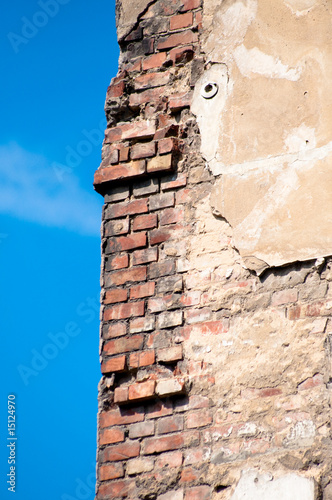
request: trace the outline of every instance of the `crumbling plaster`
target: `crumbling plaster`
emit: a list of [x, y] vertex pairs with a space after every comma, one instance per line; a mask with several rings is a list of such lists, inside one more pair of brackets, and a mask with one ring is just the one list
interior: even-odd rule
[[[246, 266], [259, 274], [269, 266], [275, 266], [327, 256], [332, 253], [332, 236], [329, 230], [332, 220], [332, 170], [332, 103], [330, 84], [332, 75], [331, 4], [324, 1], [243, 0], [227, 1], [206, 0], [204, 4], [204, 28], [203, 46], [207, 60], [207, 68], [195, 88], [192, 110], [197, 117], [202, 140], [201, 151], [212, 173], [217, 178], [211, 199], [214, 214], [225, 218], [233, 228], [234, 245], [239, 251]], [[207, 100], [201, 92], [212, 81], [218, 84], [218, 93]]]

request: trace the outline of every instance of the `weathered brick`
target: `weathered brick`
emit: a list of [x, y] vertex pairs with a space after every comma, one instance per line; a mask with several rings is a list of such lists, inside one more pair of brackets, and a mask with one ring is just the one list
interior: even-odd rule
[[185, 336], [190, 336], [191, 334], [200, 335], [217, 335], [228, 332], [229, 326], [229, 320], [227, 318], [217, 321], [210, 321], [200, 324], [189, 326], [184, 327], [185, 332]]
[[132, 269], [114, 272], [105, 276], [105, 286], [110, 287], [114, 285], [118, 286], [130, 282], [145, 281], [147, 276], [147, 270], [145, 265], [141, 267], [136, 267]]
[[[130, 192], [129, 191], [129, 187], [125, 186], [118, 186], [116, 187], [112, 187], [105, 192], [104, 199], [105, 203], [113, 202], [117, 201], [121, 201], [129, 197]], [[120, 157], [120, 162], [121, 160], [121, 155]]]
[[186, 186], [187, 184], [187, 175], [184, 173], [177, 173], [170, 176], [165, 177], [161, 179], [161, 189], [164, 191], [177, 188]]
[[157, 229], [150, 232], [150, 244], [153, 245], [162, 243], [168, 240], [172, 237], [172, 233], [171, 230], [165, 229]]
[[129, 427], [129, 436], [131, 439], [149, 436], [154, 435], [155, 430], [155, 426], [154, 421], [150, 420], [148, 421], [132, 424]]
[[128, 162], [129, 158], [129, 154], [130, 150], [129, 146], [124, 146], [120, 144], [118, 147], [119, 147], [119, 161], [122, 162]]
[[212, 418], [211, 411], [206, 409], [201, 409], [203, 410], [197, 410], [188, 414], [187, 421], [187, 428], [195, 428], [202, 427], [208, 425], [212, 423]]
[[157, 68], [161, 67], [166, 60], [167, 56], [165, 52], [159, 52], [161, 53], [154, 54], [148, 57], [143, 60], [142, 67], [143, 71], [155, 68]]
[[126, 441], [124, 443], [110, 447], [105, 448], [104, 452], [102, 454], [102, 462], [111, 462], [124, 460], [138, 456], [140, 452], [140, 443], [136, 441]]
[[127, 300], [127, 295], [128, 293], [126, 289], [115, 289], [113, 290], [107, 290], [105, 296], [104, 301], [103, 301], [105, 305], [111, 304], [119, 302], [123, 302]]
[[288, 303], [295, 302], [298, 300], [298, 291], [294, 289], [286, 289], [288, 290], [284, 290], [277, 292], [276, 292], [272, 295], [272, 299], [271, 303], [273, 307], [274, 306], [283, 305]]
[[183, 498], [184, 493], [182, 488], [177, 490], [173, 490], [166, 493], [158, 496], [157, 500], [183, 500], [184, 496]]
[[242, 390], [241, 392], [241, 396], [245, 399], [251, 400], [254, 399], [261, 397], [263, 398], [277, 396], [282, 394], [282, 390], [280, 388], [268, 387], [266, 388], [259, 389], [253, 388], [247, 388]]
[[143, 345], [143, 335], [136, 335], [131, 337], [125, 338], [122, 337], [117, 339], [106, 342], [103, 349], [105, 354], [112, 355], [119, 354], [136, 350], [140, 350]]
[[[133, 251], [132, 260], [132, 265], [135, 266], [143, 264], [157, 261], [158, 257], [158, 250], [157, 246], [152, 248], [148, 248], [143, 250], [138, 250], [134, 252]], [[150, 275], [150, 270], [149, 272], [149, 279], [153, 278], [154, 277]]]
[[160, 312], [164, 311], [168, 309], [173, 308], [178, 306], [178, 301], [179, 295], [177, 294], [171, 294], [161, 297], [154, 297], [148, 300], [148, 308], [149, 312], [153, 313]]
[[96, 186], [108, 182], [121, 179], [130, 178], [141, 176], [145, 174], [146, 170], [145, 160], [138, 160], [125, 164], [125, 163], [108, 167], [101, 168], [96, 171], [94, 177], [94, 185]]
[[110, 429], [102, 429], [100, 433], [100, 437], [99, 442], [100, 445], [111, 444], [124, 441], [125, 437], [124, 435], [124, 431], [119, 428], [113, 427]]
[[149, 141], [151, 142], [143, 143], [136, 143], [136, 144], [132, 146], [130, 154], [133, 160], [138, 159], [150, 157], [154, 156], [156, 152], [156, 144], [157, 143]]
[[160, 216], [160, 225], [164, 225], [173, 224], [178, 222], [182, 222], [184, 219], [184, 211], [182, 207], [180, 208], [170, 208], [163, 211]]
[[124, 323], [114, 323], [110, 325], [105, 326], [103, 330], [103, 336], [105, 339], [114, 338], [126, 335], [126, 324]]
[[166, 277], [161, 280], [159, 280], [157, 288], [158, 293], [163, 293], [172, 291], [175, 292], [181, 291], [183, 287], [183, 281], [182, 276], [175, 276], [177, 275], [173, 276]]
[[135, 139], [146, 139], [151, 138], [155, 134], [156, 128], [156, 124], [154, 120], [148, 120], [142, 121], [131, 122], [121, 126], [122, 131], [122, 135], [121, 140]]
[[184, 427], [183, 417], [179, 415], [175, 415], [175, 416], [166, 417], [159, 420], [158, 423], [158, 433], [161, 434], [166, 434], [174, 432], [182, 431]]
[[157, 318], [157, 328], [159, 329], [168, 328], [170, 327], [182, 325], [183, 319], [183, 312], [181, 311], [175, 311], [171, 312], [165, 312], [160, 314]]
[[184, 392], [184, 381], [181, 379], [175, 378], [171, 378], [169, 379], [163, 379], [158, 381], [157, 383], [156, 390], [156, 394], [157, 394], [164, 397], [165, 396], [176, 394], [180, 394]]
[[147, 160], [147, 171], [148, 173], [152, 173], [160, 171], [168, 171], [173, 169], [173, 159], [172, 154], [167, 154], [169, 155], [165, 155], [157, 156], [151, 159]]
[[159, 191], [159, 180], [156, 178], [150, 178], [148, 179], [143, 179], [133, 185], [133, 195], [136, 197], [143, 196], [147, 196], [145, 195], [150, 194], [155, 193]]
[[155, 282], [149, 282], [142, 285], [137, 285], [133, 287], [130, 288], [130, 299], [135, 299], [153, 296], [155, 292]]
[[198, 37], [197, 34], [190, 30], [187, 30], [180, 33], [173, 34], [162, 40], [158, 42], [157, 49], [160, 50], [165, 50], [169, 49], [183, 45], [194, 43], [198, 41]]
[[177, 139], [172, 137], [166, 137], [168, 138], [161, 139], [158, 143], [158, 153], [161, 155], [169, 153], [176, 151], [178, 151], [179, 147], [179, 144]]
[[212, 315], [212, 313], [211, 309], [207, 308], [203, 308], [199, 309], [191, 309], [186, 311], [185, 314], [186, 322], [189, 324], [199, 323], [210, 320]]
[[160, 277], [169, 275], [174, 274], [175, 270], [175, 261], [170, 259], [171, 260], [167, 260], [160, 262], [155, 262], [150, 264], [148, 274], [149, 279], [159, 278]]
[[131, 368], [135, 368], [147, 366], [151, 365], [155, 363], [155, 354], [154, 350], [149, 350], [138, 353], [137, 352], [130, 355], [129, 362], [129, 367]]
[[201, 0], [183, 0], [183, 4], [180, 10], [183, 12], [195, 9], [201, 7]]
[[122, 477], [124, 476], [124, 471], [122, 463], [117, 463], [119, 464], [105, 465], [101, 466], [99, 470], [99, 480], [101, 481], [105, 481]]
[[165, 71], [162, 72], [149, 73], [136, 77], [135, 82], [135, 90], [145, 90], [151, 88], [163, 86], [168, 84], [170, 80], [170, 71]]
[[201, 473], [200, 471], [195, 469], [191, 467], [186, 467], [185, 469], [184, 467], [181, 473], [180, 483], [188, 483], [196, 481], [199, 477]]
[[107, 90], [106, 96], [106, 100], [109, 99], [120, 97], [123, 95], [125, 88], [125, 82], [126, 81], [122, 80], [116, 83], [111, 82]]
[[322, 374], [318, 373], [312, 377], [308, 378], [297, 386], [299, 391], [310, 389], [317, 386], [325, 384], [324, 383], [324, 378]]
[[178, 345], [171, 347], [157, 350], [157, 357], [158, 361], [166, 363], [177, 361], [182, 359], [183, 357], [183, 350], [182, 345]]
[[126, 469], [127, 474], [130, 476], [130, 475], [134, 475], [152, 471], [154, 467], [154, 461], [153, 459], [143, 458], [136, 458], [138, 459], [133, 459], [127, 462]]
[[146, 102], [154, 103], [152, 102], [159, 103], [160, 99], [161, 91], [160, 93], [161, 88], [153, 88], [151, 89], [137, 93], [132, 93], [129, 97], [129, 105], [130, 107], [135, 109], [142, 105], [148, 103]]
[[152, 196], [149, 199], [149, 207], [151, 211], [159, 210], [165, 208], [170, 207], [174, 207], [175, 200], [175, 196], [173, 192], [169, 192], [169, 193], [160, 194]]
[[129, 398], [128, 391], [128, 386], [121, 386], [114, 389], [114, 403], [118, 404], [128, 402]]
[[131, 31], [125, 38], [125, 42], [141, 40], [143, 35], [143, 31], [142, 27], [139, 26], [139, 27]]
[[170, 415], [173, 413], [173, 409], [171, 401], [167, 400], [163, 401], [157, 401], [157, 402], [150, 405], [146, 407], [146, 418], [151, 419], [158, 418], [163, 416]]
[[193, 45], [186, 45], [180, 48], [176, 48], [172, 49], [169, 53], [169, 57], [173, 62], [173, 64], [182, 64], [188, 62], [193, 59], [194, 55], [194, 49]]
[[138, 232], [126, 236], [112, 237], [107, 240], [107, 245], [105, 251], [106, 254], [124, 251], [142, 247], [146, 246], [147, 242], [147, 236], [146, 232]]
[[127, 268], [129, 264], [129, 259], [128, 254], [124, 253], [125, 254], [120, 254], [113, 256], [108, 256], [106, 259], [105, 266], [105, 270], [107, 271], [111, 271], [120, 269]]
[[166, 467], [176, 468], [177, 467], [181, 467], [183, 459], [182, 452], [180, 451], [172, 451], [174, 452], [169, 452], [163, 453], [159, 455], [155, 463], [156, 469], [160, 469]]
[[114, 127], [110, 128], [107, 128], [105, 131], [105, 144], [112, 143], [118, 141], [120, 141], [122, 137], [122, 131], [121, 127]]
[[110, 221], [105, 224], [105, 237], [108, 237], [123, 234], [127, 234], [129, 231], [129, 219], [120, 219], [122, 220]]
[[144, 316], [144, 309], [145, 305], [143, 300], [139, 302], [137, 302], [122, 304], [116, 304], [111, 307], [104, 310], [104, 321], [116, 320], [121, 319], [129, 318], [135, 316]]
[[151, 229], [156, 227], [157, 225], [157, 214], [153, 213], [155, 214], [150, 214], [138, 216], [134, 219], [133, 225], [133, 229], [134, 231], [146, 229]]
[[201, 292], [199, 291], [191, 291], [182, 295], [180, 299], [180, 303], [184, 306], [188, 306], [199, 305], [200, 303], [201, 296]]
[[102, 483], [99, 487], [97, 495], [97, 500], [107, 500], [111, 498], [122, 498], [127, 497], [132, 494], [135, 490], [135, 479], [129, 480], [114, 481], [107, 483]]
[[204, 461], [204, 452], [207, 449], [200, 448], [202, 447], [195, 449], [189, 449], [184, 451], [184, 466], [203, 463]]
[[109, 427], [116, 425], [125, 425], [133, 423], [140, 422], [144, 420], [144, 411], [143, 407], [137, 407], [139, 408], [121, 409], [118, 408], [107, 411], [101, 412], [100, 417], [100, 424], [101, 428]]
[[134, 215], [148, 212], [148, 207], [146, 198], [140, 200], [136, 200], [129, 202], [124, 203], [120, 203], [108, 206], [105, 212], [105, 218], [110, 219], [122, 217], [128, 215]]
[[172, 95], [172, 96], [169, 101], [169, 109], [173, 112], [177, 112], [186, 107], [190, 107], [192, 100], [192, 93], [180, 93], [182, 94], [178, 94]]
[[174, 434], [167, 436], [147, 438], [143, 443], [142, 452], [145, 455], [164, 452], [166, 451], [175, 450], [183, 447], [185, 443], [184, 437], [182, 433], [177, 433], [179, 434]]
[[103, 361], [101, 368], [102, 373], [110, 373], [115, 372], [124, 371], [126, 366], [126, 358], [125, 356], [121, 356], [119, 357], [110, 359], [106, 361]]
[[171, 17], [170, 22], [170, 30], [177, 30], [191, 26], [192, 26], [193, 22], [193, 13], [191, 12], [187, 12], [187, 13], [174, 16]]
[[155, 387], [156, 384], [154, 380], [147, 380], [149, 381], [138, 383], [136, 383], [129, 386], [129, 400], [138, 400], [152, 397], [154, 395], [154, 391]]
[[134, 333], [145, 332], [153, 330], [155, 326], [155, 320], [153, 316], [152, 317], [144, 316], [146, 317], [137, 318], [133, 320], [130, 321], [129, 329], [130, 333]]

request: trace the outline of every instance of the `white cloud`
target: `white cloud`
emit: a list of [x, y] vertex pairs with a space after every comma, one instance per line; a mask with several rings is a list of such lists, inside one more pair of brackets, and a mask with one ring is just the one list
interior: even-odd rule
[[93, 193], [91, 185], [91, 193], [83, 189], [79, 184], [79, 180], [74, 173], [66, 174], [63, 183], [59, 181], [51, 164], [44, 156], [35, 154], [25, 150], [15, 143], [0, 146], [0, 213], [7, 214], [25, 220], [48, 226], [62, 228], [86, 235], [99, 236], [101, 213], [101, 200]]

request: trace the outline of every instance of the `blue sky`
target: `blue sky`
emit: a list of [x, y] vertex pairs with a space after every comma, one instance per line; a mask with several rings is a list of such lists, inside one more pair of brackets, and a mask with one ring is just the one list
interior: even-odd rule
[[[93, 173], [100, 163], [102, 132], [105, 127], [104, 103], [107, 86], [117, 71], [118, 51], [115, 32], [115, 0], [93, 2], [85, 0], [13, 0], [5, 5], [0, 21], [1, 33], [0, 56], [1, 71], [0, 196], [1, 335], [0, 464], [0, 498], [21, 500], [89, 500], [94, 498], [96, 442], [97, 386], [100, 376], [98, 347], [99, 324], [100, 225], [102, 198], [92, 190]], [[7, 395], [15, 394], [16, 408], [16, 493], [8, 491], [9, 456]]]

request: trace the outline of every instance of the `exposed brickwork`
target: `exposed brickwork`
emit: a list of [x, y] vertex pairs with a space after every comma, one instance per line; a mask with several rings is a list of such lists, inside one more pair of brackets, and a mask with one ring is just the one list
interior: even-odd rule
[[[326, 386], [332, 373], [318, 361], [297, 376], [296, 385], [289, 380], [288, 371], [297, 361], [287, 357], [290, 344], [298, 342], [308, 355], [315, 349], [327, 350], [326, 334], [330, 335], [332, 273], [329, 262], [319, 269], [312, 263], [268, 271], [260, 279], [240, 265], [229, 227], [216, 229], [217, 218], [198, 219], [199, 211], [206, 215], [204, 202], [210, 194], [213, 180], [199, 152], [199, 130], [190, 109], [194, 86], [204, 66], [199, 42], [202, 19], [201, 0], [156, 0], [141, 14], [135, 27], [121, 42], [121, 68], [107, 91], [105, 108], [108, 122], [103, 149], [102, 163], [95, 175], [95, 189], [105, 197], [103, 221], [101, 372], [98, 455], [99, 470], [97, 500], [151, 498], [159, 500], [209, 500], [230, 487], [231, 467], [237, 467], [235, 475], [248, 466], [260, 466], [261, 457], [275, 457], [273, 464], [282, 463], [285, 470], [306, 470], [320, 461], [305, 441], [291, 441], [305, 421], [311, 422], [327, 403]], [[260, 372], [254, 384], [250, 376], [257, 367], [267, 336], [276, 348], [282, 346], [288, 364], [270, 381]], [[329, 433], [323, 416], [317, 425], [324, 439]], [[297, 327], [309, 339], [313, 347], [308, 349], [302, 336], [292, 335]], [[229, 377], [229, 365], [240, 374]], [[265, 364], [277, 363], [272, 355]]]

